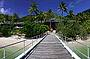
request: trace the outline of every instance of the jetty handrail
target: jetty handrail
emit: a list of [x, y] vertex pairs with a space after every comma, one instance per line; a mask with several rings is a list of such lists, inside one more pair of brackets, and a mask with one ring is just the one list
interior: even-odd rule
[[[76, 39], [76, 41], [71, 38], [69, 38], [65, 36], [61, 35], [63, 34], [58, 34], [57, 32], [57, 34], [62, 41], [71, 49], [73, 50], [71, 51], [77, 52], [75, 53], [81, 58], [81, 56], [79, 54], [81, 54], [81, 55], [87, 59], [90, 59], [90, 46], [77, 41]], [[71, 47], [67, 45], [69, 44], [67, 40], [67, 39], [69, 39], [72, 44], [76, 44], [78, 45], [74, 45]], [[84, 48], [83, 49], [85, 51], [87, 52], [85, 53], [84, 53], [80, 50], [83, 50], [80, 48], [78, 47], [86, 47]], [[63, 38], [64, 36], [64, 40]], [[80, 53], [78, 54], [77, 53]]]
[[[23, 40], [21, 41], [20, 41], [13, 43], [3, 46], [0, 47], [1, 50], [3, 50], [3, 54], [1, 58], [0, 56], [1, 59], [6, 59], [11, 56], [12, 56], [18, 52], [22, 50], [23, 50], [24, 53], [26, 49], [26, 47], [27, 47], [31, 45], [33, 45], [34, 42], [38, 40], [30, 40], [32, 41], [28, 44], [26, 44], [24, 43], [28, 40]], [[23, 43], [23, 47], [18, 49], [9, 55], [6, 55], [6, 51], [7, 53], [6, 48], [9, 47], [10, 47], [14, 45], [21, 44], [19, 43]], [[46, 34], [43, 34], [39, 35], [33, 37], [35, 38], [40, 38], [44, 36]], [[21, 37], [19, 38], [17, 39], [19, 39], [23, 38]]]
[[[75, 41], [77, 45], [78, 44], [84, 47], [85, 47], [87, 48], [83, 49], [87, 51], [87, 55], [83, 53], [80, 49], [78, 51], [77, 47], [78, 48], [77, 46], [73, 46], [73, 50], [77, 51], [79, 53], [83, 56], [88, 59], [90, 59], [90, 46], [77, 41], [78, 40], [74, 41], [74, 43]], [[69, 39], [71, 38], [65, 37], [65, 40], [64, 40], [62, 40], [66, 42], [67, 45], [68, 43], [66, 40]], [[73, 43], [73, 39], [71, 42]], [[66, 38], [67, 38], [68, 39], [66, 39]]]
[[[33, 43], [34, 42], [36, 42], [34, 41], [32, 42], [31, 42], [27, 45], [19, 49], [8, 56], [6, 56], [6, 58], [10, 56], [11, 57], [12, 56], [21, 50], [24, 49], [26, 48], [24, 47], [26, 47]], [[26, 40], [25, 39], [25, 41], [26, 41]], [[25, 51], [26, 50], [24, 50], [24, 51]]]
[[3, 46], [0, 47], [0, 49], [11, 46], [25, 41], [27, 40], [23, 40], [21, 41], [20, 41], [10, 44]]
[[[90, 48], [90, 46], [87, 45], [77, 41], [77, 40], [75, 42], [76, 42], [84, 46], [86, 46]], [[65, 40], [63, 40], [63, 38], [61, 38], [63, 41], [67, 41], [67, 39], [71, 39], [73, 41], [73, 39], [72, 38], [69, 38], [65, 36], [62, 36], [65, 37]], [[67, 39], [66, 38], [67, 38]]]
[[66, 45], [66, 44], [58, 34], [55, 34], [55, 35], [59, 40], [62, 44], [67, 50], [74, 59], [81, 59], [71, 48]]

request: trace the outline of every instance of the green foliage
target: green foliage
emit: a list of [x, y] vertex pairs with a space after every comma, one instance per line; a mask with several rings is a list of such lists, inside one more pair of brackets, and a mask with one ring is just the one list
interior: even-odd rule
[[4, 26], [0, 26], [0, 33], [3, 34], [1, 35], [6, 37], [11, 36], [11, 27], [7, 25], [2, 25]]
[[84, 24], [84, 26], [88, 34], [90, 34], [90, 20], [87, 20]]
[[32, 2], [31, 7], [30, 6], [29, 11], [30, 15], [37, 15], [39, 12], [39, 10], [36, 2]]
[[24, 33], [26, 37], [30, 37], [41, 34], [47, 31], [48, 30], [48, 26], [40, 24], [30, 22], [26, 21], [23, 28], [22, 32]]
[[6, 37], [11, 36], [12, 32], [11, 34], [13, 28], [13, 24], [9, 15], [0, 14], [0, 36], [5, 36]]
[[18, 22], [20, 20], [18, 15], [15, 13], [11, 16], [11, 21], [16, 22]]
[[[78, 34], [81, 38], [81, 39], [84, 38], [85, 40], [85, 38], [88, 34], [89, 32], [90, 34], [90, 23], [88, 18], [89, 17], [85, 18], [86, 15], [84, 14], [74, 15], [71, 11], [70, 14], [67, 16], [62, 18], [62, 20], [60, 19], [61, 20], [59, 24], [58, 25], [58, 31], [64, 35], [62, 36], [70, 37], [74, 39], [75, 39]], [[83, 15], [83, 16], [82, 17], [82, 15]]]
[[59, 3], [59, 8], [62, 12], [61, 16], [62, 15], [63, 17], [63, 12], [69, 13], [67, 11], [67, 7], [66, 3], [64, 3], [63, 1]]
[[58, 27], [58, 31], [60, 31], [64, 36], [69, 37], [75, 38], [77, 34], [78, 35], [80, 33], [79, 30], [80, 32], [80, 27], [78, 26], [80, 26], [78, 22], [69, 18], [70, 19], [65, 18], [67, 19], [64, 18], [62, 22], [61, 20], [60, 23], [58, 25], [59, 29]]
[[[59, 23], [57, 29], [59, 33], [63, 34], [63, 36], [70, 37], [75, 39], [78, 34], [81, 38], [85, 38], [90, 32], [90, 12], [85, 12], [79, 13], [76, 15], [74, 15], [73, 10], [68, 11], [67, 9], [68, 9], [65, 3], [62, 1], [63, 2], [59, 3], [59, 9], [63, 10], [62, 11], [62, 16], [57, 18], [60, 20], [59, 21]], [[62, 18], [63, 15], [63, 11], [67, 13], [68, 13], [68, 15], [63, 17]]]

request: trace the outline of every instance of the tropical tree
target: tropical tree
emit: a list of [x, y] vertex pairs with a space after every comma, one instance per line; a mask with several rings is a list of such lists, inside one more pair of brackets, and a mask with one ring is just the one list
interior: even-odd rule
[[45, 16], [44, 12], [40, 12], [37, 16], [36, 20], [37, 19], [39, 21], [41, 21], [41, 24], [43, 20], [44, 22]]
[[34, 23], [26, 21], [24, 24], [22, 31], [25, 35], [25, 37], [32, 37], [43, 33], [47, 31], [48, 30], [48, 26], [46, 25], [41, 24], [37, 23]]
[[12, 28], [11, 30], [12, 25], [9, 18], [11, 16], [8, 15], [0, 14], [0, 32], [2, 35], [3, 36], [10, 36], [11, 34], [11, 32]]
[[51, 19], [52, 18], [54, 18], [54, 14], [50, 8], [47, 12], [42, 12], [42, 11], [37, 15], [36, 19], [38, 19], [38, 21], [41, 21], [41, 24], [43, 20], [45, 22]]
[[61, 34], [63, 34], [63, 36], [69, 37], [74, 39], [75, 40], [76, 40], [76, 36], [79, 35], [80, 31], [79, 27], [80, 29], [80, 26], [77, 20], [76, 21], [76, 17], [73, 12], [74, 11], [69, 11], [68, 15], [63, 17], [64, 20], [62, 22], [61, 20], [58, 26]]
[[0, 23], [4, 23], [5, 21], [5, 15], [4, 14], [0, 14]]
[[45, 13], [47, 14], [47, 18], [46, 19], [48, 20], [52, 18], [54, 18], [54, 14], [52, 10], [50, 9]]
[[31, 7], [30, 6], [29, 11], [30, 15], [38, 15], [39, 14], [39, 10], [37, 5], [36, 2], [32, 2]]
[[64, 12], [68, 13], [66, 3], [64, 3], [63, 1], [59, 3], [59, 10], [63, 11], [62, 12], [61, 16], [62, 15], [63, 17], [63, 12]]
[[68, 14], [68, 16], [72, 17], [75, 16], [73, 12], [73, 10], [70, 10]]
[[19, 17], [15, 12], [12, 16], [12, 21], [14, 22], [18, 22], [19, 21]]

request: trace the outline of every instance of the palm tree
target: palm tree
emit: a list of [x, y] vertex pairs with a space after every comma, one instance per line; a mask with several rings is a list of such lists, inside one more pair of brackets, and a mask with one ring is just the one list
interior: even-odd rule
[[48, 11], [44, 13], [44, 18], [45, 16], [44, 20], [46, 21], [47, 20], [51, 20], [49, 19], [54, 18], [54, 14], [52, 10], [50, 8]]
[[32, 2], [30, 9], [29, 7], [29, 12], [32, 16], [33, 14], [36, 15], [39, 13], [39, 10], [37, 6], [36, 2]]
[[38, 18], [41, 22], [41, 24], [43, 20], [44, 22], [45, 15], [44, 17], [44, 12], [40, 12], [38, 16], [40, 17]]
[[63, 0], [60, 4], [59, 2], [59, 9], [62, 10], [62, 15], [63, 17], [63, 12], [69, 13], [67, 11], [67, 7], [65, 2], [64, 4]]
[[11, 17], [13, 22], [15, 22], [19, 21], [19, 17], [15, 12]]
[[[74, 10], [70, 10], [68, 13], [68, 17], [73, 18], [75, 16], [73, 11]], [[75, 18], [76, 18], [77, 17], [75, 17]]]
[[47, 13], [49, 17], [49, 19], [53, 18], [54, 16], [54, 14], [52, 10], [50, 8]]
[[73, 16], [74, 15], [73, 10], [70, 10], [69, 13], [69, 15]]

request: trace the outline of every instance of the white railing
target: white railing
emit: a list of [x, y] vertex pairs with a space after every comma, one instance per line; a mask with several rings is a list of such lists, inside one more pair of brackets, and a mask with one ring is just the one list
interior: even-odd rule
[[76, 40], [73, 44], [73, 40], [72, 43], [73, 45], [74, 43], [73, 47], [73, 51], [75, 51], [77, 55], [78, 55], [83, 59], [83, 58], [86, 59], [90, 59], [90, 47], [89, 46], [77, 41]]
[[[66, 45], [66, 49], [69, 48], [68, 50], [70, 51], [71, 49], [73, 51], [71, 53], [74, 57], [74, 58], [77, 57], [76, 59], [80, 59], [78, 58], [83, 59], [90, 59], [90, 46], [86, 44], [76, 41], [72, 40], [71, 38], [65, 37], [64, 36], [64, 40], [61, 36], [60, 38], [60, 35], [58, 35], [58, 40], [59, 38], [65, 47]], [[68, 39], [72, 41], [67, 41]], [[74, 52], [76, 54], [72, 54]], [[76, 55], [77, 56], [75, 56], [75, 55]], [[70, 49], [70, 50], [69, 50], [69, 49]]]
[[[32, 39], [31, 42], [27, 44], [27, 42], [26, 42], [27, 40], [24, 40], [4, 46], [0, 47], [0, 59], [13, 59], [16, 58], [17, 56], [20, 56], [18, 54], [25, 53], [26, 50], [29, 48], [34, 45], [34, 42], [36, 42], [38, 39], [35, 39], [35, 40]], [[44, 34], [43, 35], [34, 36], [34, 38], [40, 38], [46, 35]], [[19, 44], [23, 44], [23, 46], [21, 48], [17, 49], [17, 45], [19, 45]], [[17, 54], [17, 53], [19, 53]], [[19, 39], [20, 39], [20, 38]], [[16, 45], [16, 46], [15, 45]], [[15, 48], [16, 47], [16, 48]]]
[[58, 35], [54, 34], [59, 40], [62, 44], [67, 50], [71, 55], [73, 58], [77, 59], [81, 59], [74, 51], [70, 49], [71, 48], [67, 46], [63, 41], [62, 39], [61, 41], [61, 37]]

